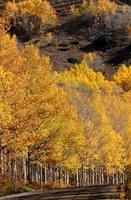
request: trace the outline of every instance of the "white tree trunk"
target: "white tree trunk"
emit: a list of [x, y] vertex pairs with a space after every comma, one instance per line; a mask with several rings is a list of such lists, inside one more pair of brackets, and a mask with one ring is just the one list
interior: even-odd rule
[[76, 179], [77, 183], [77, 186], [79, 186], [79, 169], [77, 169]]
[[41, 191], [43, 188], [43, 167], [41, 163], [40, 168], [40, 179], [41, 187]]
[[24, 178], [24, 184], [27, 184], [27, 169], [26, 162], [26, 158], [23, 158], [23, 166]]
[[45, 180], [44, 181], [46, 185], [47, 183], [47, 169], [46, 164], [44, 168], [45, 176]]

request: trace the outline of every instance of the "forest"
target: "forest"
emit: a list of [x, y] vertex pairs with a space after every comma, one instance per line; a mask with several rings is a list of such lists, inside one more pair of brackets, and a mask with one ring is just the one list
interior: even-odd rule
[[[112, 184], [120, 184], [130, 182], [131, 154], [131, 38], [131, 11], [130, 2], [121, 1], [99, 0], [95, 1], [91, 0], [85, 0], [78, 3], [75, 0], [73, 5], [69, 2], [67, 7], [63, 7], [62, 0], [60, 5], [57, 1], [37, 0], [11, 1], [0, 0], [0, 5], [0, 196], [17, 192], [31, 191], [39, 189], [44, 189], [63, 188], [75, 186]], [[125, 22], [123, 25], [122, 17]]]

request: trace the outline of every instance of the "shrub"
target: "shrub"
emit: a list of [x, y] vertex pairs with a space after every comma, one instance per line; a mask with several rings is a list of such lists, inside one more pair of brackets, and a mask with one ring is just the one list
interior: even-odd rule
[[26, 1], [16, 3], [14, 2], [9, 2], [7, 3], [5, 12], [8, 17], [11, 18], [21, 17], [28, 16], [34, 16], [38, 17], [41, 21], [43, 25], [54, 25], [56, 21], [56, 15], [55, 11], [52, 7], [48, 1], [36, 0], [35, 1], [31, 0], [24, 0]]
[[98, 19], [105, 15], [109, 14], [113, 14], [116, 10], [117, 7], [115, 3], [109, 0], [100, 0], [96, 1], [92, 0], [88, 1], [84, 0], [82, 6], [81, 5], [80, 9], [75, 9], [73, 6], [71, 9], [72, 13], [76, 16], [80, 16], [84, 15], [88, 16], [92, 18]]
[[[51, 44], [53, 40], [53, 34], [50, 32], [49, 32], [45, 35], [43, 35], [40, 37], [43, 43], [46, 44], [43, 46], [46, 46], [49, 45], [47, 46], [51, 45]], [[40, 40], [40, 39], [38, 39], [38, 43]]]
[[116, 83], [122, 87], [125, 91], [127, 91], [131, 90], [131, 66], [126, 66], [125, 64], [121, 64], [123, 65], [120, 65], [118, 71], [114, 74], [113, 79]]
[[37, 32], [41, 27], [42, 25], [44, 28], [48, 28], [50, 26], [55, 25], [55, 24], [57, 20], [56, 12], [55, 11], [48, 1], [36, 0], [35, 1], [31, 0], [26, 0], [24, 1], [16, 3], [14, 2], [9, 2], [6, 4], [6, 8], [4, 13], [4, 17], [8, 19], [9, 22], [10, 20], [10, 26], [21, 27], [21, 26], [25, 29], [30, 32]]
[[62, 182], [61, 183], [57, 182], [58, 183], [52, 183], [48, 184], [50, 183], [46, 184], [43, 184], [43, 189], [46, 190], [44, 189], [48, 190], [55, 189], [66, 188], [70, 186], [71, 185], [68, 185]]
[[0, 196], [6, 195], [7, 194], [11, 194], [15, 192], [17, 192], [18, 188], [16, 187], [16, 183], [14, 181], [12, 176], [7, 173], [3, 174], [2, 174], [0, 178]]
[[16, 181], [18, 182], [14, 182], [10, 179], [6, 180], [4, 184], [2, 184], [4, 183], [0, 184], [0, 196], [8, 195], [16, 193], [27, 192], [31, 192], [35, 190], [40, 189], [40, 186], [39, 189], [37, 185], [37, 187], [33, 185], [25, 185], [20, 182]]

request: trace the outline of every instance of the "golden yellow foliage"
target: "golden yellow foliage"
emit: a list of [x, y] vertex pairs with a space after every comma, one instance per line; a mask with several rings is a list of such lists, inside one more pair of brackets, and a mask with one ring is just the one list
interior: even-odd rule
[[1, 30], [0, 31], [0, 53], [1, 51], [0, 58], [0, 65], [4, 67], [5, 70], [15, 71], [17, 72], [21, 69], [22, 65], [22, 59], [20, 55], [20, 51], [17, 48], [16, 43], [16, 39], [15, 37], [11, 38], [9, 37], [11, 36], [7, 35], [5, 31]]
[[[48, 161], [50, 160], [61, 161], [63, 156], [69, 147], [67, 141], [70, 140], [70, 145], [74, 143], [76, 145], [72, 145], [72, 156], [74, 152], [82, 143], [83, 139], [82, 134], [83, 134], [82, 130], [78, 132], [78, 119], [77, 114], [71, 103], [69, 102], [68, 98], [63, 89], [58, 87], [53, 73], [51, 67], [50, 59], [46, 56], [41, 56], [37, 48], [32, 45], [28, 45], [24, 48], [20, 50], [17, 50], [15, 38], [11, 38], [5, 32], [1, 30], [0, 35], [0, 48], [1, 52], [0, 59], [0, 64], [3, 66], [0, 71], [1, 97], [1, 103], [0, 116], [2, 125], [4, 125], [3, 121], [7, 121], [6, 128], [1, 126], [3, 132], [2, 137], [2, 145], [6, 146], [7, 149], [12, 149], [11, 157], [16, 157], [27, 156], [29, 151], [31, 152], [31, 156], [35, 162], [39, 160]], [[62, 142], [56, 148], [57, 140]], [[61, 156], [56, 156], [61, 152]], [[61, 151], [61, 147], [65, 147]], [[48, 156], [45, 155], [48, 151]], [[3, 88], [6, 87], [6, 90]]]
[[116, 73], [114, 74], [113, 79], [115, 82], [121, 86], [122, 86], [123, 89], [127, 91], [131, 89], [131, 66], [129, 66], [129, 67], [124, 64], [122, 65], [121, 65]]
[[113, 2], [109, 0], [97, 0], [99, 1], [90, 0], [89, 2], [85, 0], [84, 0], [82, 5], [80, 9], [76, 9], [73, 7], [72, 6], [72, 11], [75, 15], [80, 16], [84, 14], [85, 15], [92, 16], [98, 19], [100, 17], [107, 14], [114, 14], [117, 8], [117, 5]]
[[28, 16], [33, 16], [38, 17], [41, 21], [43, 25], [53, 25], [55, 24], [57, 19], [55, 11], [48, 1], [36, 0], [27, 0], [16, 3], [14, 2], [9, 2], [6, 4], [5, 15], [7, 17], [12, 18]]
[[[116, 85], [111, 82], [111, 83], [107, 80], [105, 78], [101, 72], [97, 72], [93, 71], [93, 69], [88, 66], [85, 59], [84, 59], [81, 64], [77, 65], [69, 71], [66, 71], [62, 73], [59, 73], [55, 76], [57, 76], [58, 80], [59, 81], [66, 84], [74, 85], [78, 85], [86, 87], [89, 89], [92, 89], [98, 91], [100, 90], [108, 92], [112, 92], [113, 86]], [[91, 56], [91, 58], [90, 62], [92, 62], [93, 56], [94, 55], [90, 54], [89, 57]]]
[[1, 129], [6, 127], [11, 120], [11, 110], [7, 100], [6, 91], [7, 91], [11, 90], [12, 84], [12, 77], [13, 79], [12, 73], [6, 72], [4, 72], [3, 67], [0, 67], [0, 123]]
[[[115, 171], [122, 171], [130, 162], [130, 146], [131, 140], [130, 136], [131, 112], [131, 99], [130, 92], [123, 92], [121, 88], [111, 81], [106, 80], [104, 76], [100, 73], [93, 71], [84, 61], [79, 65], [77, 65], [69, 71], [61, 72], [56, 75], [58, 81], [64, 83], [64, 87], [78, 111], [80, 118], [82, 117], [85, 128], [86, 145], [84, 150], [80, 153], [86, 162], [86, 166], [93, 168], [98, 165], [102, 165], [106, 166], [106, 169], [111, 173]], [[126, 76], [130, 78], [128, 69], [130, 68], [126, 69], [127, 73], [121, 72], [124, 77], [124, 81]], [[89, 53], [88, 57], [92, 60], [92, 55]], [[129, 79], [125, 79], [128, 80], [129, 83]]]
[[[90, 123], [87, 127], [86, 131], [89, 139], [89, 146], [92, 138], [92, 141], [96, 141], [94, 146], [92, 145], [93, 150], [94, 148], [94, 152], [93, 159], [94, 159], [94, 155], [96, 155], [96, 160], [93, 160], [97, 163], [95, 164], [99, 163], [105, 166], [110, 172], [113, 170], [118, 171], [116, 170], [121, 170], [125, 167], [125, 163], [121, 164], [125, 155], [124, 153], [123, 140], [122, 135], [118, 132], [117, 128], [115, 131], [110, 121], [111, 120], [106, 109], [106, 105], [110, 105], [111, 107], [110, 100], [110, 99], [112, 95], [108, 94], [95, 93], [93, 94], [88, 96], [88, 99], [86, 103], [87, 104], [84, 110], [86, 109], [87, 115], [88, 116], [87, 121], [88, 123], [88, 119]], [[118, 154], [116, 156], [116, 150]]]
[[[93, 71], [87, 64], [85, 60], [80, 64], [68, 71], [58, 73], [54, 74], [49, 57], [40, 55], [39, 50], [32, 45], [28, 45], [21, 49], [17, 49], [15, 37], [11, 38], [5, 31], [0, 30], [0, 86], [1, 90], [0, 97], [0, 118], [1, 122], [0, 127], [2, 131], [1, 138], [2, 144], [4, 148], [11, 151], [11, 157], [28, 157], [30, 152], [30, 158], [32, 162], [47, 163], [57, 163], [63, 167], [74, 171], [83, 164], [90, 168], [95, 168], [100, 165], [104, 166], [111, 173], [115, 171], [122, 171], [127, 165], [131, 163], [131, 100], [130, 85], [131, 69], [123, 64], [113, 77], [113, 81], [106, 80], [102, 73]], [[88, 54], [87, 59], [92, 63], [94, 58], [94, 54]], [[57, 86], [59, 83], [63, 83], [63, 88]], [[124, 92], [121, 87], [125, 89]]]

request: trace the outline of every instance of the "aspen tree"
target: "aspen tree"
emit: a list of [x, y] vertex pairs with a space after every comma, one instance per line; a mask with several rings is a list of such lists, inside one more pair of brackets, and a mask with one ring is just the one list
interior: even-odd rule
[[[88, 167], [94, 168], [100, 165], [104, 165], [109, 172], [123, 170], [126, 165], [123, 161], [125, 157], [125, 149], [122, 135], [118, 129], [114, 129], [114, 127], [111, 121], [110, 117], [108, 113], [111, 109], [111, 104], [110, 101], [113, 97], [117, 101], [120, 97], [122, 91], [120, 87], [116, 85], [113, 81], [109, 81], [105, 79], [101, 73], [95, 72], [87, 66], [84, 60], [80, 65], [77, 65], [69, 71], [62, 72], [56, 75], [59, 81], [66, 85], [65, 89], [76, 107], [80, 116], [84, 119], [85, 125], [86, 144], [85, 155], [83, 153], [83, 158], [87, 157], [86, 158]], [[114, 107], [114, 116], [118, 114]], [[109, 107], [107, 110], [107, 105], [110, 105]], [[123, 102], [124, 106], [127, 105]], [[116, 151], [119, 153], [116, 155]], [[126, 119], [128, 118], [126, 115]], [[113, 121], [113, 115], [112, 118]], [[117, 127], [116, 121], [115, 121]]]
[[113, 79], [116, 83], [122, 87], [125, 91], [131, 90], [131, 66], [127, 66], [124, 64], [122, 65], [121, 65], [116, 73], [114, 74]]
[[[72, 158], [73, 153], [80, 147], [83, 141], [83, 129], [78, 126], [78, 117], [74, 107], [69, 100], [66, 94], [62, 88], [58, 87], [53, 73], [51, 67], [50, 59], [46, 56], [41, 56], [38, 50], [33, 45], [29, 45], [19, 51], [16, 47], [15, 38], [10, 38], [6, 33], [1, 31], [1, 39], [0, 46], [1, 50], [0, 61], [6, 74], [11, 74], [13, 78], [9, 83], [11, 87], [10, 91], [5, 91], [7, 104], [11, 110], [11, 118], [7, 127], [7, 131], [4, 135], [4, 144], [6, 149], [11, 149], [10, 157], [16, 161], [22, 157], [27, 158], [28, 175], [25, 171], [25, 183], [27, 178], [30, 183], [32, 181], [31, 173], [32, 167], [31, 163], [41, 163], [44, 165], [53, 161], [61, 163], [64, 155], [69, 155], [64, 159]], [[57, 156], [59, 151], [62, 157]], [[17, 169], [17, 165], [15, 165], [15, 172]], [[36, 171], [38, 176], [38, 167]], [[7, 63], [7, 55], [9, 58]], [[8, 78], [4, 80], [8, 82]], [[56, 144], [58, 145], [58, 150], [56, 145]], [[70, 146], [72, 150], [69, 150]]]
[[[56, 12], [55, 11], [48, 1], [36, 0], [26, 0], [17, 3], [8, 1], [6, 4], [5, 10], [3, 14], [3, 17], [7, 19], [9, 22], [13, 20], [14, 24], [14, 26], [17, 25], [24, 24], [25, 28], [31, 33], [33, 29], [37, 28], [38, 24], [41, 27], [42, 24], [42, 26], [46, 27], [51, 26], [56, 24], [57, 20]], [[40, 21], [41, 23], [40, 25]]]

